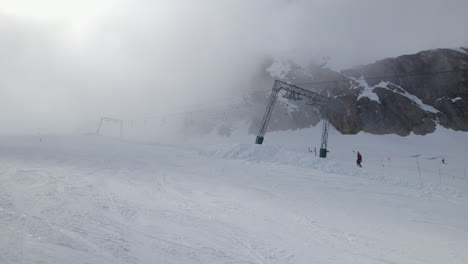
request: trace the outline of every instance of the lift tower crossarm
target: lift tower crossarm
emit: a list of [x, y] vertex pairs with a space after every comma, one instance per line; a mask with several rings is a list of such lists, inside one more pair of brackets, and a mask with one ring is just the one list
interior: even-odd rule
[[305, 97], [312, 100], [316, 103], [324, 103], [326, 98], [326, 97], [323, 96], [315, 92], [308, 90], [305, 89], [295, 85], [289, 84], [288, 83], [277, 80], [276, 80], [274, 85], [273, 90], [277, 89], [279, 93], [280, 90], [284, 90], [288, 92], [296, 94], [300, 96]]

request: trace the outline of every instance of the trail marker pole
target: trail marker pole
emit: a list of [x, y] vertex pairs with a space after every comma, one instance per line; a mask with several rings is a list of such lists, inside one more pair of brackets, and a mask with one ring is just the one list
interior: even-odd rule
[[422, 178], [419, 162], [419, 160], [417, 160], [418, 171], [419, 173], [420, 184], [422, 185]]
[[98, 125], [97, 132], [98, 136], [99, 135], [100, 131], [104, 118], [102, 116]]
[[441, 187], [442, 183], [442, 179], [441, 170], [439, 167], [439, 184]]

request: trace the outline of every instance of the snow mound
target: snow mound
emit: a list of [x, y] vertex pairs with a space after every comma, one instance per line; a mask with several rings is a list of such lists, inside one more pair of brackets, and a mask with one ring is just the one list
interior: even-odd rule
[[[209, 146], [199, 152], [200, 155], [213, 159], [239, 160], [249, 162], [260, 162], [304, 168], [315, 170], [317, 175], [323, 175], [330, 174], [342, 176], [348, 176], [369, 179], [374, 181], [401, 187], [420, 190], [424, 195], [435, 194], [452, 197], [460, 197], [465, 193], [464, 182], [455, 187], [447, 183], [443, 186], [438, 182], [440, 175], [434, 175], [430, 169], [423, 168], [422, 171], [424, 179], [416, 177], [418, 172], [410, 169], [417, 169], [417, 167], [401, 167], [397, 165], [387, 164], [375, 167], [371, 165], [376, 162], [370, 158], [368, 160], [371, 164], [366, 164], [366, 168], [359, 168], [355, 167], [354, 162], [345, 163], [330, 156], [325, 159], [315, 157], [314, 153], [310, 153], [290, 150], [280, 146], [259, 145], [249, 144], [221, 144]], [[421, 166], [427, 166], [427, 163], [421, 163]]]
[[333, 160], [315, 157], [313, 153], [305, 153], [292, 151], [276, 146], [253, 145], [245, 144], [222, 144], [209, 147], [200, 154], [212, 158], [225, 159], [242, 160], [254, 162], [267, 162], [313, 169], [332, 174], [355, 176], [365, 174], [365, 172], [360, 169], [347, 167]]

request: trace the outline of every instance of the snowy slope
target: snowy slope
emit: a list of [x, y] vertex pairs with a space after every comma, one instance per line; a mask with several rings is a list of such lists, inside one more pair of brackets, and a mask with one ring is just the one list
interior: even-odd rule
[[[319, 144], [320, 128], [266, 134], [264, 146], [253, 146], [254, 137], [237, 130], [230, 139], [211, 136], [185, 140], [183, 145], [153, 144], [88, 135], [76, 136], [20, 136], [0, 136], [0, 263], [468, 263], [468, 215], [467, 182], [462, 172], [467, 159], [468, 135], [440, 129], [435, 134], [424, 137], [371, 136], [366, 134], [344, 137], [333, 131], [330, 136], [330, 157], [326, 161], [316, 158], [306, 150]], [[361, 151], [364, 157], [363, 170], [355, 167], [353, 149]], [[440, 157], [445, 157], [448, 165], [440, 165]], [[423, 172], [419, 177], [417, 162]]]

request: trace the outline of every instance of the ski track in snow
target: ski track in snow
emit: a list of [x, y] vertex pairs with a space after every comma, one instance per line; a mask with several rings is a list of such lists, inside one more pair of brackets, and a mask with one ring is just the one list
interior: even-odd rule
[[[244, 144], [226, 144], [207, 147], [192, 147], [134, 144], [101, 137], [87, 136], [50, 136], [40, 143], [33, 137], [1, 138], [0, 146], [0, 263], [283, 263], [468, 263], [468, 216], [465, 184], [456, 186], [439, 184], [437, 178], [423, 186], [419, 185], [418, 177], [405, 178], [406, 172], [413, 174], [415, 168], [405, 164], [387, 164], [388, 170], [397, 169], [402, 173], [397, 177], [383, 175], [378, 165], [362, 171], [332, 156], [330, 160], [319, 160], [309, 155], [273, 146], [255, 146]], [[373, 160], [364, 156], [364, 164]]]

